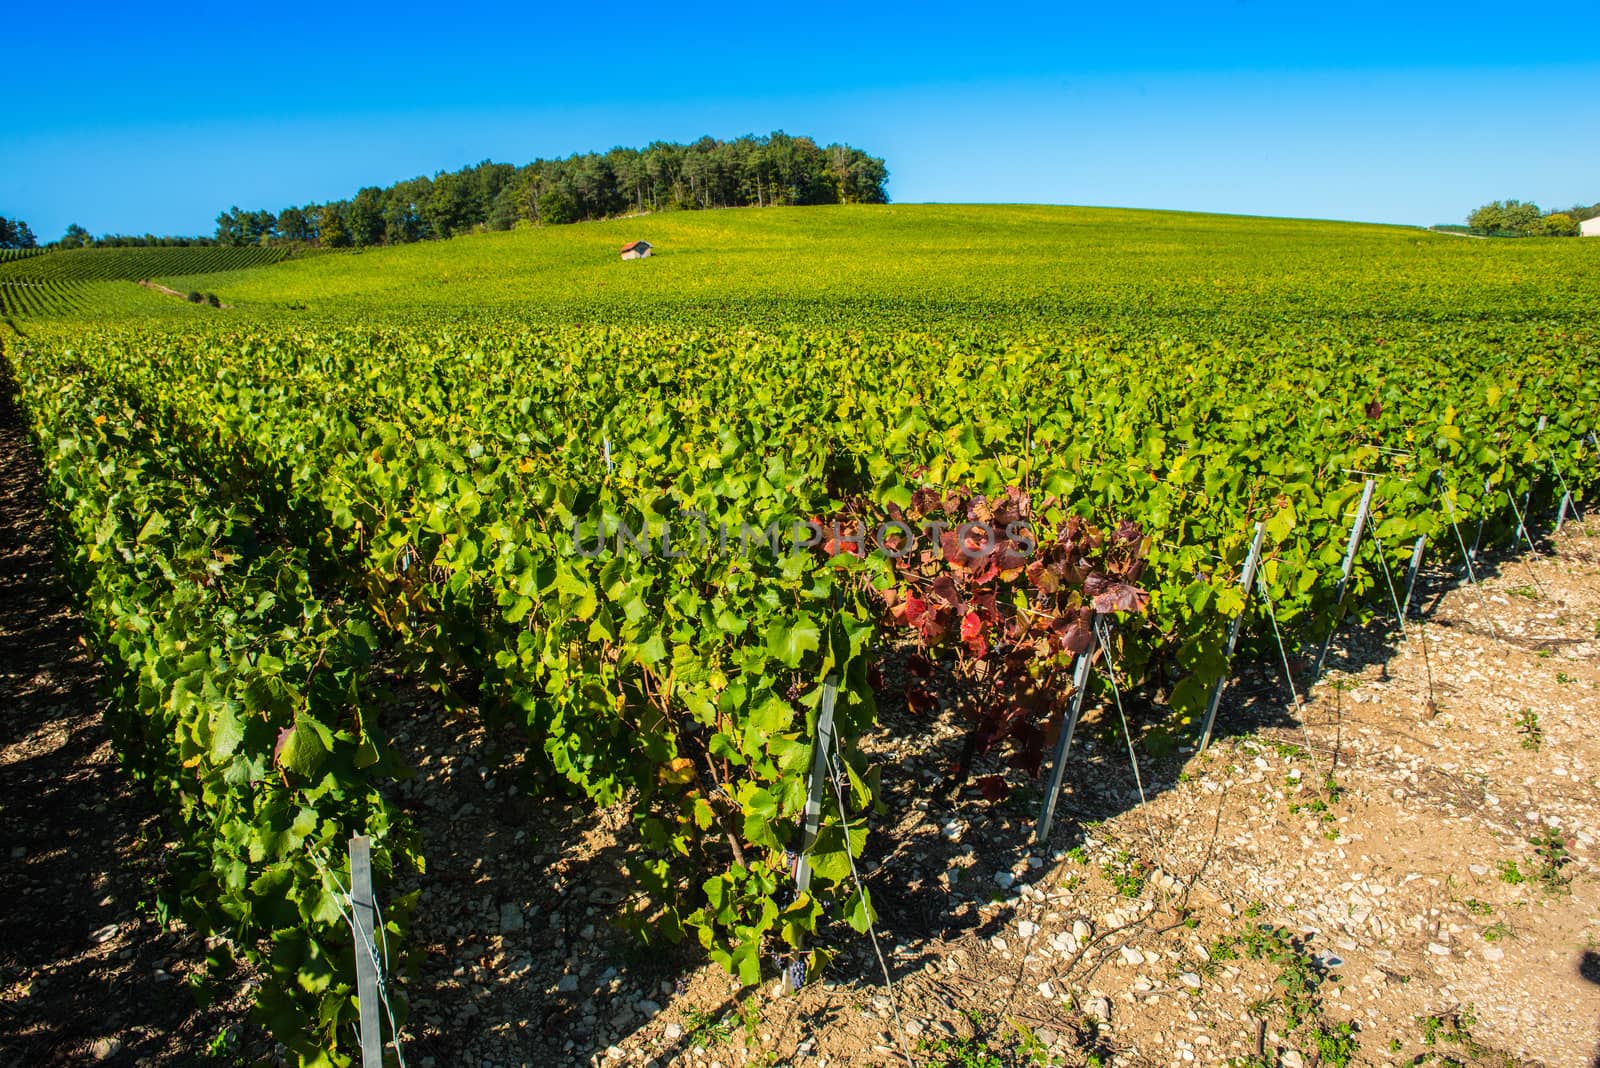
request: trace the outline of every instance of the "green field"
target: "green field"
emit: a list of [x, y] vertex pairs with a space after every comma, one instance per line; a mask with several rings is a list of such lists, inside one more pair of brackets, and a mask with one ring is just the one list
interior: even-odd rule
[[[1510, 549], [1524, 507], [1546, 526], [1565, 492], [1586, 503], [1600, 480], [1593, 436], [1600, 410], [1600, 241], [1472, 241], [1396, 227], [1079, 208], [895, 206], [714, 211], [502, 233], [159, 276], [170, 288], [218, 293], [227, 308], [190, 305], [128, 284], [99, 283], [76, 308], [25, 309], [5, 345], [63, 517], [73, 580], [118, 696], [112, 714], [121, 748], [180, 817], [185, 910], [196, 928], [226, 934], [268, 970], [261, 1003], [276, 1034], [311, 1061], [350, 1018], [350, 948], [311, 846], [335, 856], [353, 830], [376, 836], [380, 869], [418, 861], [417, 846], [385, 793], [398, 768], [374, 664], [427, 681], [452, 702], [523, 726], [532, 757], [601, 804], [630, 806], [635, 894], [619, 912], [645, 938], [697, 937], [710, 957], [750, 983], [783, 951], [822, 969], [842, 923], [862, 928], [873, 910], [850, 876], [879, 782], [855, 743], [876, 726], [883, 663], [905, 667], [909, 683], [887, 699], [929, 709], [950, 678], [986, 680], [966, 705], [978, 750], [1007, 758], [981, 785], [992, 796], [1031, 784], [1067, 705], [1075, 657], [1106, 643], [1097, 669], [1138, 699], [1137, 742], [1162, 752], [1195, 735], [1235, 617], [1257, 650], [1276, 626], [1304, 654], [1345, 615], [1382, 612], [1418, 538], [1444, 563], [1462, 535]], [[907, 556], [839, 551], [844, 534], [785, 553], [714, 552], [698, 529], [841, 524], [991, 522], [1020, 516], [1032, 523], [1035, 545], [998, 535], [974, 557], [935, 540]], [[812, 847], [813, 890], [792, 900], [787, 849], [797, 849], [818, 709], [835, 680], [843, 798]], [[1344, 603], [1338, 579], [1351, 515], [1369, 477], [1374, 515]], [[623, 524], [694, 548], [679, 554], [580, 549]], [[1263, 604], [1239, 593], [1236, 574], [1258, 523], [1264, 526]], [[658, 248], [649, 261], [620, 262], [617, 247], [642, 237]], [[0, 264], [14, 280], [62, 253]]]
[[140, 308], [126, 286], [115, 284], [182, 274], [195, 275], [197, 282], [208, 280], [215, 274], [282, 261], [292, 254], [289, 248], [195, 246], [191, 247], [126, 247], [48, 251], [26, 250], [10, 256], [0, 255], [0, 318], [32, 318], [52, 316], [113, 316]]
[[[992, 328], [1083, 331], [1115, 326], [1149, 334], [1176, 327], [1187, 335], [1290, 321], [1361, 332], [1361, 324], [1536, 320], [1581, 323], [1585, 302], [1593, 300], [1599, 248], [1581, 241], [1536, 241], [1489, 245], [1410, 228], [1146, 211], [1025, 206], [925, 206], [911, 205], [736, 210], [661, 215], [315, 256], [253, 270], [144, 266], [114, 277], [148, 277], [180, 290], [213, 290], [239, 308], [260, 312], [304, 308], [319, 317], [385, 316], [412, 309], [455, 316], [478, 309], [512, 312], [543, 322], [692, 322], [697, 325]], [[263, 250], [102, 250], [46, 256], [43, 261], [137, 253], [259, 253]], [[616, 248], [640, 236], [652, 241], [657, 253], [648, 263], [623, 263]]]

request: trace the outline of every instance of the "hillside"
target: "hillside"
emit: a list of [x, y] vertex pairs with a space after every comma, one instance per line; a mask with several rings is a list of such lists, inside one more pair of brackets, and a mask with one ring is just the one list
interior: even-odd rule
[[[454, 316], [480, 309], [549, 321], [691, 321], [704, 325], [925, 326], [1052, 329], [1116, 327], [1144, 334], [1292, 320], [1342, 325], [1348, 320], [1451, 321], [1539, 317], [1580, 322], [1583, 299], [1600, 295], [1600, 249], [1577, 242], [1496, 243], [1492, 248], [1407, 228], [1311, 221], [1070, 207], [896, 205], [751, 209], [669, 214], [503, 233], [321, 256], [205, 281], [231, 304], [263, 312], [300, 305], [321, 316], [366, 316], [417, 309]], [[621, 263], [616, 249], [638, 237], [652, 241], [657, 253], [647, 262]], [[201, 280], [179, 277], [165, 280], [180, 291], [197, 287]]]

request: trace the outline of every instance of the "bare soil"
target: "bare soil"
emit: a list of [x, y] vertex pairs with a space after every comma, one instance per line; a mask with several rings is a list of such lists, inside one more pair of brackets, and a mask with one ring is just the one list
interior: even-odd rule
[[198, 1009], [184, 977], [204, 953], [198, 939], [154, 918], [151, 907], [162, 861], [162, 828], [147, 794], [118, 767], [100, 717], [100, 671], [83, 643], [82, 627], [52, 556], [54, 532], [43, 506], [38, 461], [13, 404], [9, 380], [0, 376], [0, 828], [0, 1062], [10, 1065], [145, 1064], [193, 1063], [197, 1053], [210, 1047], [243, 1049], [241, 1022], [251, 998], [244, 976], [208, 1009]]

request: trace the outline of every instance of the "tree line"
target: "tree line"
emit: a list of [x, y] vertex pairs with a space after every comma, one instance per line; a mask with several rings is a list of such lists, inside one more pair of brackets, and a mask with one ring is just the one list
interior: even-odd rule
[[107, 234], [96, 237], [79, 224], [73, 223], [68, 226], [62, 238], [51, 243], [50, 247], [57, 249], [143, 247], [178, 247], [211, 246], [218, 244], [214, 238], [201, 236], [156, 235], [148, 233], [141, 235]]
[[32, 230], [25, 221], [8, 219], [0, 215], [0, 249], [32, 249], [38, 247], [38, 242]]
[[557, 159], [538, 159], [522, 167], [487, 161], [452, 172], [361, 189], [349, 199], [287, 207], [279, 211], [228, 209], [217, 218], [216, 242], [236, 245], [278, 241], [312, 242], [329, 247], [370, 246], [448, 237], [478, 229], [507, 230], [519, 225], [549, 225], [664, 210], [700, 210], [725, 207], [887, 202], [885, 161], [846, 144], [818, 145], [813, 139], [779, 132], [724, 141], [706, 136], [690, 144], [657, 141], [642, 149], [620, 148]]
[[1501, 201], [1497, 200], [1473, 210], [1466, 218], [1470, 231], [1492, 236], [1578, 236], [1581, 221], [1600, 216], [1600, 203], [1585, 207], [1580, 205], [1564, 210], [1543, 212], [1536, 203], [1514, 200]]

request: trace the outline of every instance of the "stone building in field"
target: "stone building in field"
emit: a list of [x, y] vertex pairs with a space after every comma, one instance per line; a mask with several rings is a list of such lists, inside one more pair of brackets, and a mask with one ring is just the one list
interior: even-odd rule
[[1580, 235], [1584, 237], [1600, 237], [1600, 216], [1584, 220], [1580, 224]]
[[647, 241], [639, 240], [626, 245], [621, 250], [621, 259], [628, 260], [648, 258], [652, 252], [652, 246]]

